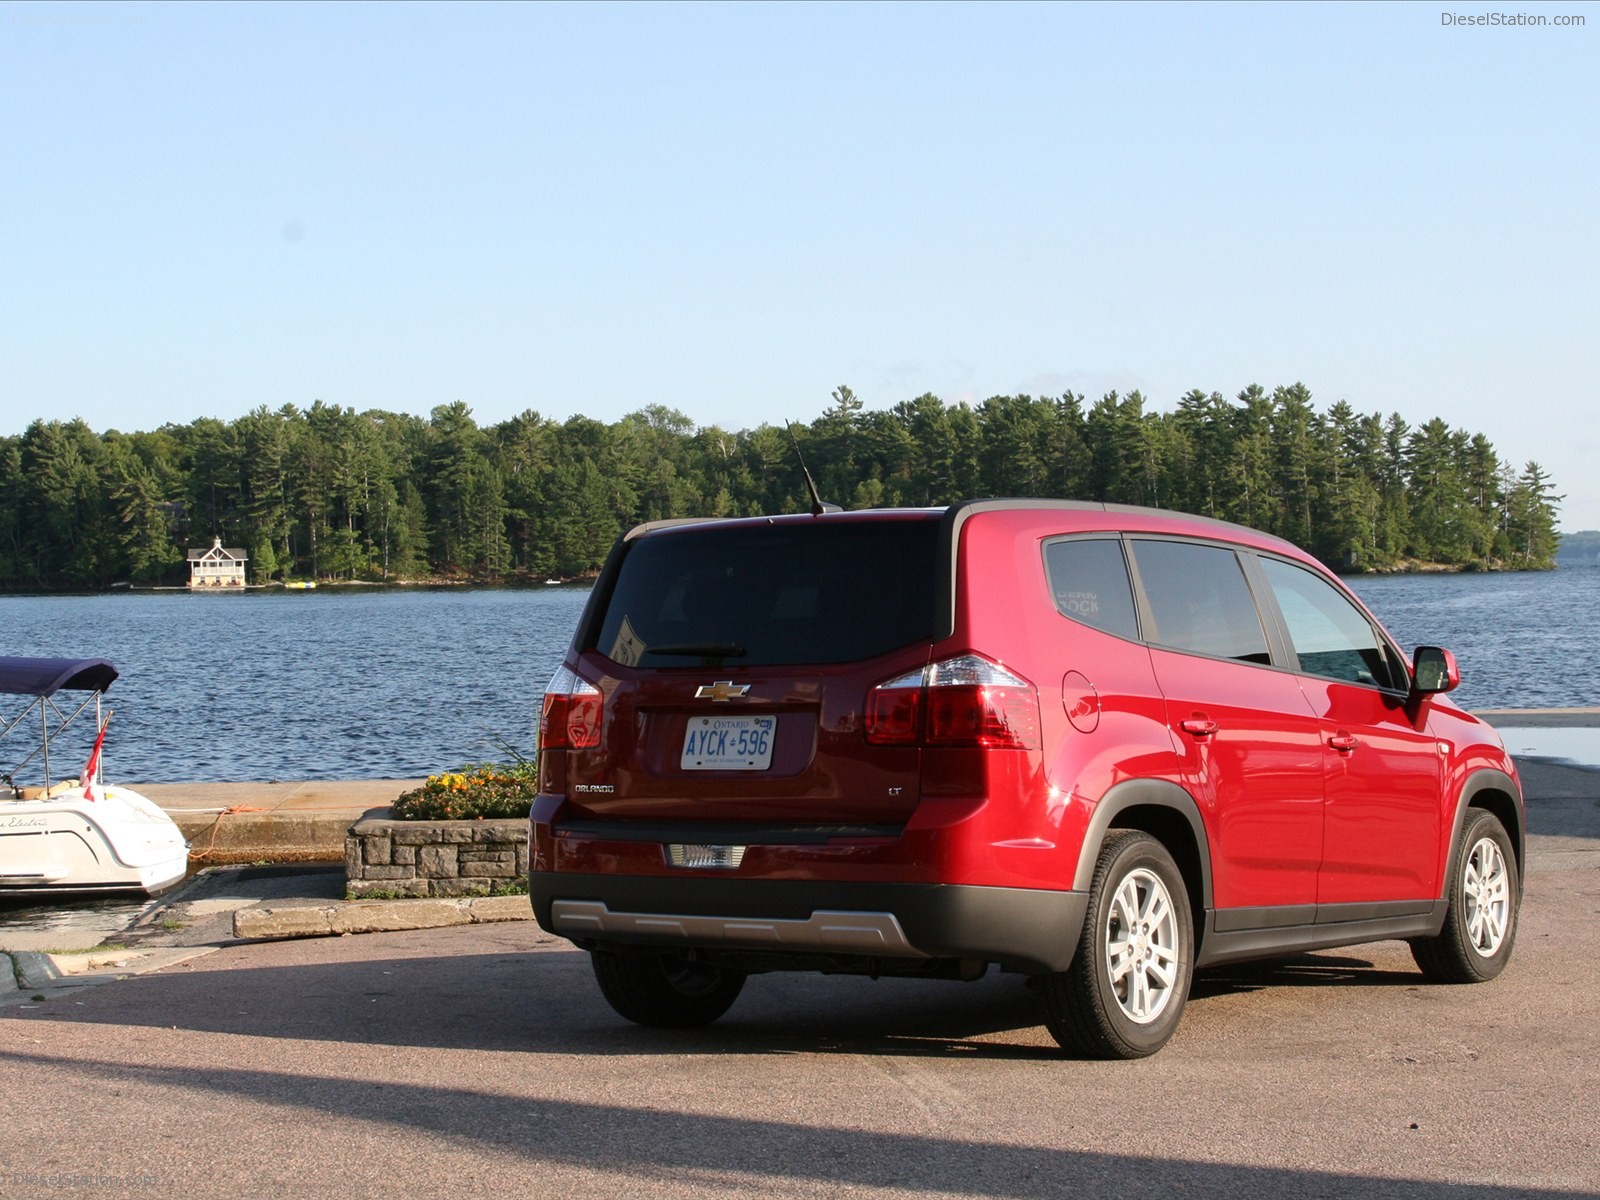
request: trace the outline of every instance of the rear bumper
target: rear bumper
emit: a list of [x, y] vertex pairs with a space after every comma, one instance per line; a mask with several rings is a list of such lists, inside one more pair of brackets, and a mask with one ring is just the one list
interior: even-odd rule
[[975, 958], [1029, 974], [1063, 971], [1070, 965], [1081, 931], [1088, 897], [1080, 892], [942, 884], [710, 878], [699, 876], [637, 876], [537, 871], [530, 874], [530, 895], [535, 916], [544, 930], [589, 945], [671, 945], [708, 949], [754, 951], [777, 955], [843, 955], [881, 958], [947, 960]]

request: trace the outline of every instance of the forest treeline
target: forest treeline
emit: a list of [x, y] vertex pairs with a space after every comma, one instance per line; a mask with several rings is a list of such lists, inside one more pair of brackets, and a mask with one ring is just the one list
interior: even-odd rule
[[1488, 439], [1435, 418], [1413, 427], [1398, 415], [1359, 414], [1343, 401], [1319, 412], [1305, 386], [1249, 387], [1233, 399], [1193, 390], [1170, 412], [1150, 412], [1142, 394], [996, 396], [970, 407], [925, 395], [872, 412], [845, 386], [809, 424], [728, 431], [654, 403], [609, 424], [578, 415], [561, 422], [531, 412], [481, 427], [463, 402], [436, 407], [428, 417], [326, 405], [261, 407], [233, 421], [205, 418], [148, 432], [95, 434], [83, 421], [35, 421], [20, 435], [0, 438], [0, 586], [15, 591], [185, 580], [186, 547], [210, 547], [213, 536], [248, 553], [250, 578], [511, 580], [577, 576], [597, 569], [618, 533], [647, 519], [800, 512], [809, 506], [796, 443], [824, 498], [847, 507], [938, 505], [981, 495], [1079, 498], [1155, 506], [1228, 519], [1276, 533], [1306, 548], [1337, 570], [1386, 570], [1414, 562], [1480, 569], [1551, 567], [1558, 544], [1553, 483], [1536, 462], [1517, 469], [1501, 461]]

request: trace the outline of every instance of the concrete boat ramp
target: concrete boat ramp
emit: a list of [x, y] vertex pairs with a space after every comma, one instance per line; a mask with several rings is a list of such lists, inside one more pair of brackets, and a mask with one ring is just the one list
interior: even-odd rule
[[136, 789], [167, 811], [191, 843], [191, 864], [220, 865], [235, 863], [342, 861], [345, 831], [371, 809], [386, 809], [401, 793], [422, 786], [421, 779], [390, 779], [386, 780], [172, 784], [139, 784]]

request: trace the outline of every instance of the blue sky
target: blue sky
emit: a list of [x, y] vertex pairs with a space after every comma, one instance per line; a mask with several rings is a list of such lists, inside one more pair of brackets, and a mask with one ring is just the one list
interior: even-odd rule
[[[1151, 409], [1170, 410], [1183, 392], [1305, 382], [1316, 400], [1483, 431], [1514, 466], [1537, 459], [1564, 493], [1563, 528], [1600, 528], [1596, 197], [1600, 180], [1600, 12], [1587, 5], [444, 5], [0, 4], [0, 121], [5, 143], [0, 258], [0, 435], [38, 418], [83, 417], [94, 428], [140, 429], [311, 401], [414, 412], [462, 399], [485, 424], [525, 411], [611, 420], [654, 402], [728, 429], [817, 416], [841, 383], [878, 409], [929, 391], [951, 402], [1004, 393], [1143, 389]], [[1444, 24], [1449, 12], [1590, 16], [1583, 27]]]

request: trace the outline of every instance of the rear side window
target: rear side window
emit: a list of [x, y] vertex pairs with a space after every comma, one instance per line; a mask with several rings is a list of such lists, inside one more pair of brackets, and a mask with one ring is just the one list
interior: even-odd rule
[[1046, 569], [1055, 605], [1063, 615], [1106, 632], [1130, 639], [1138, 639], [1139, 633], [1130, 582], [1120, 540], [1106, 539], [1076, 539], [1050, 543], [1045, 548]]
[[1346, 682], [1388, 688], [1405, 688], [1403, 675], [1363, 613], [1333, 586], [1306, 569], [1277, 560], [1261, 557], [1261, 566], [1272, 588], [1303, 672]]
[[1156, 628], [1148, 640], [1164, 646], [1219, 657], [1264, 664], [1271, 661], [1265, 634], [1238, 555], [1224, 547], [1192, 543], [1141, 540], [1134, 542], [1134, 557]]
[[933, 519], [696, 527], [645, 536], [633, 544], [623, 561], [594, 648], [625, 666], [770, 665], [854, 662], [934, 637], [939, 522]]

